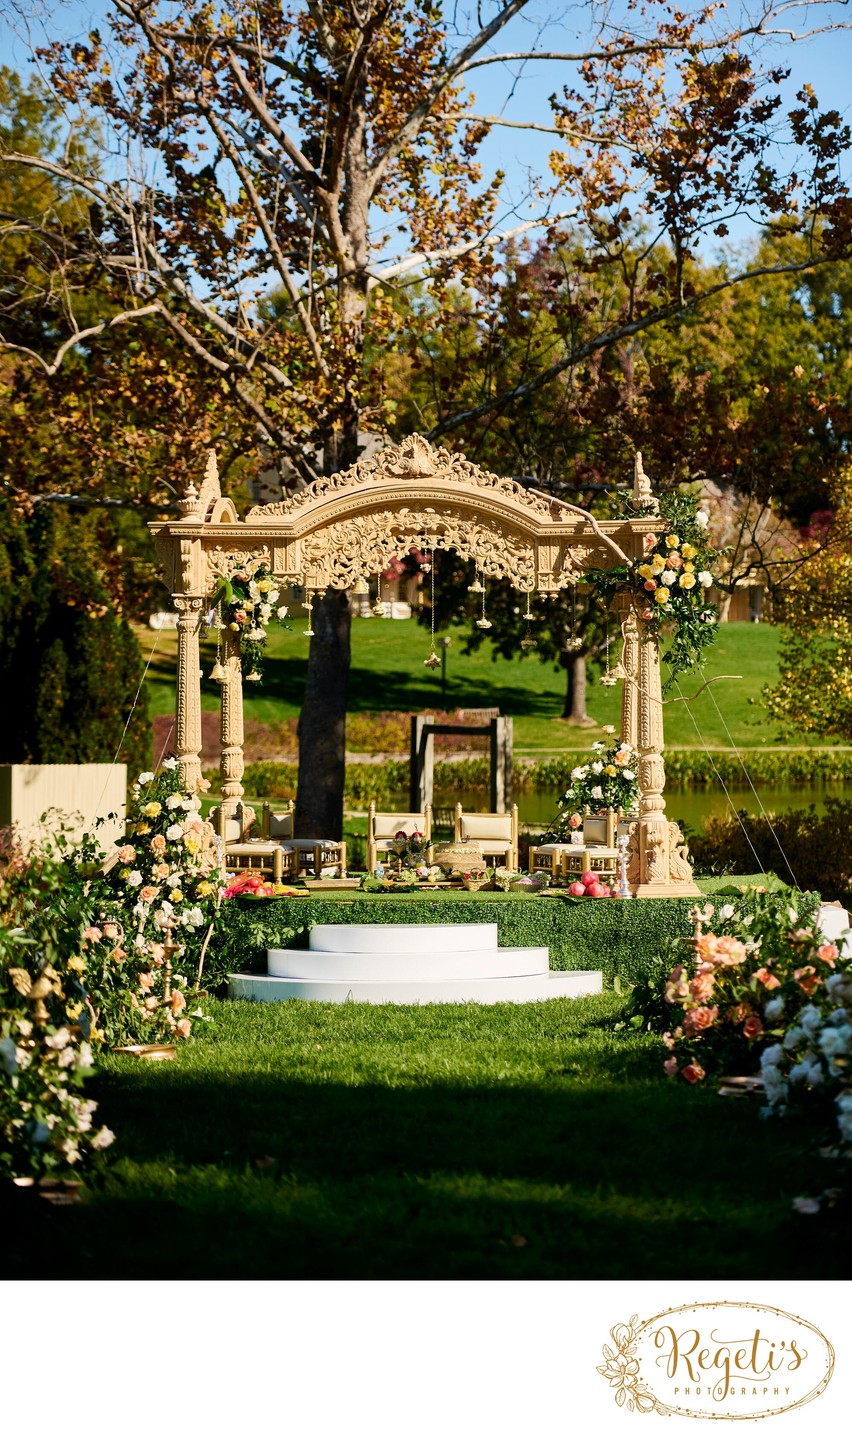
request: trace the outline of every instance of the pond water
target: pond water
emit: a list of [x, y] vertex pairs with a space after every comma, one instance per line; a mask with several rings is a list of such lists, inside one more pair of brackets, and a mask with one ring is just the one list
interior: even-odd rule
[[[814, 804], [820, 812], [824, 812], [826, 796], [852, 797], [852, 785], [826, 784], [819, 786], [774, 788], [764, 785], [755, 785], [760, 802], [750, 788], [729, 787], [730, 804], [724, 792], [717, 787], [687, 790], [671, 789], [666, 792], [667, 815], [694, 830], [701, 828], [708, 815], [729, 812], [731, 803], [735, 809], [760, 814], [760, 804], [767, 812], [785, 812], [792, 809], [804, 809]], [[557, 796], [552, 790], [525, 790], [517, 795], [520, 825], [546, 825], [555, 817]], [[462, 789], [436, 789], [434, 799], [435, 807], [454, 807], [458, 801], [468, 810], [485, 810], [488, 796], [482, 792]], [[386, 805], [392, 810], [398, 802], [401, 809], [408, 809], [408, 798], [407, 794], [397, 796]]]

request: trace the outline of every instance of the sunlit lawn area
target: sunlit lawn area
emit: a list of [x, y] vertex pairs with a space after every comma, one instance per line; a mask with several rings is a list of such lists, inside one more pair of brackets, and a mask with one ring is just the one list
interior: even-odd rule
[[536, 1278], [838, 1278], [849, 1269], [835, 1219], [798, 1218], [789, 1201], [834, 1183], [836, 1164], [804, 1153], [819, 1138], [798, 1122], [761, 1122], [758, 1099], [722, 1100], [713, 1089], [676, 1088], [662, 1077], [660, 1041], [612, 1029], [623, 1000], [610, 993], [596, 999], [520, 1005], [411, 1008], [206, 1002], [215, 1020], [179, 1050], [176, 1062], [147, 1065], [110, 1055], [92, 1088], [117, 1139], [101, 1174], [88, 1180], [83, 1204], [54, 1210], [34, 1196], [21, 1201], [0, 1251], [0, 1273], [19, 1278]]
[[[448, 656], [446, 698], [442, 703], [440, 673], [425, 670], [421, 661], [428, 651], [428, 632], [414, 620], [398, 620], [354, 619], [348, 703], [349, 713], [389, 710], [413, 711], [494, 706], [514, 718], [515, 754], [546, 755], [565, 749], [585, 748], [595, 733], [573, 730], [562, 721], [564, 672], [532, 655], [492, 659], [488, 645], [467, 656], [463, 651], [467, 629], [452, 630], [453, 644]], [[769, 626], [741, 623], [722, 626], [707, 659], [706, 673], [681, 680], [682, 694], [692, 695], [709, 676], [738, 675], [742, 678], [719, 682], [689, 706], [676, 700], [665, 707], [666, 740], [669, 747], [692, 747], [702, 743], [695, 726], [709, 745], [718, 747], [771, 745], [779, 741], [761, 703], [761, 689], [776, 677], [779, 631]], [[303, 636], [303, 622], [297, 619], [290, 631], [271, 630], [264, 684], [245, 696], [245, 715], [272, 724], [298, 714], [304, 689], [309, 640]], [[152, 715], [174, 711], [175, 633], [138, 630], [146, 657], [156, 636], [159, 642], [149, 672], [149, 704]], [[609, 689], [594, 685], [590, 687], [589, 713], [602, 724], [620, 724], [620, 686]], [[203, 707], [213, 709], [218, 705], [218, 685], [206, 678], [203, 682]], [[208, 674], [213, 658], [213, 646], [206, 644], [204, 668]]]

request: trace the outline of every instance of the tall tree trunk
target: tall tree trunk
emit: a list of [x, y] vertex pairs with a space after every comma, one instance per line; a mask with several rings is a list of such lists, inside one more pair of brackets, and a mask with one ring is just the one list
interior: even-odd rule
[[566, 681], [566, 691], [565, 704], [562, 718], [570, 725], [578, 727], [595, 727], [596, 721], [587, 714], [586, 707], [587, 685], [587, 662], [585, 653], [565, 655]]
[[342, 836], [347, 685], [350, 662], [350, 640], [351, 620], [347, 591], [328, 589], [324, 595], [315, 599], [312, 614], [314, 634], [311, 643], [304, 701], [299, 720], [299, 767], [295, 822], [296, 837], [339, 840]]

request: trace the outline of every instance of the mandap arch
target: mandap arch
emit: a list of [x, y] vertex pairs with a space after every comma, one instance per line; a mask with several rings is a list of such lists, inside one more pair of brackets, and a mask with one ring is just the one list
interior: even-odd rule
[[[309, 594], [346, 588], [387, 568], [391, 558], [405, 556], [411, 547], [456, 550], [492, 579], [507, 579], [521, 593], [553, 594], [582, 578], [586, 570], [630, 563], [643, 553], [644, 536], [659, 525], [656, 502], [637, 455], [633, 497], [641, 513], [635, 518], [600, 523], [584, 511], [481, 469], [462, 455], [433, 447], [420, 435], [414, 435], [279, 502], [252, 507], [241, 520], [232, 501], [221, 494], [213, 450], [199, 490], [192, 485], [179, 503], [181, 519], [150, 526], [178, 616], [178, 668], [176, 714], [176, 751], [185, 785], [195, 788], [201, 776], [200, 630], [218, 581], [250, 556], [265, 557], [277, 581], [302, 585]], [[622, 680], [622, 736], [639, 750], [640, 817], [630, 839], [628, 876], [638, 896], [697, 895], [679, 831], [665, 816], [662, 704], [658, 645], [624, 597], [619, 600], [624, 644], [620, 668]], [[224, 632], [221, 726], [222, 804], [232, 810], [242, 796], [243, 756], [242, 679], [238, 640]]]

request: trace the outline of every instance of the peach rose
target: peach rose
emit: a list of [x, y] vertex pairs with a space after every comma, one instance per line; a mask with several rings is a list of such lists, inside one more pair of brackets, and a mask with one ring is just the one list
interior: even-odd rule
[[166, 842], [164, 837], [158, 834], [153, 837], [150, 844], [150, 848], [154, 854], [162, 856], [166, 850]]
[[701, 972], [690, 982], [689, 987], [690, 996], [699, 1003], [704, 1003], [711, 998], [713, 992], [715, 980], [712, 971], [708, 972]]
[[103, 924], [103, 933], [104, 937], [109, 939], [114, 940], [119, 938], [119, 926], [111, 922]]
[[139, 898], [142, 903], [149, 904], [157, 897], [158, 889], [150, 885], [146, 885], [141, 888], [139, 894]]
[[682, 1076], [688, 1083], [693, 1084], [704, 1079], [706, 1075], [704, 1070], [700, 1064], [693, 1062], [684, 1067], [681, 1071]]
[[832, 967], [835, 967], [835, 961], [839, 955], [839, 949], [832, 943], [823, 943], [817, 950], [817, 956], [825, 963]]
[[145, 999], [145, 1008], [153, 1012], [158, 1006], [159, 1000], [154, 996], [150, 996]]
[[798, 982], [801, 989], [807, 996], [811, 995], [817, 986], [821, 986], [822, 980], [817, 977], [815, 968], [811, 964], [794, 971], [794, 979]]
[[718, 1016], [718, 1007], [697, 1006], [687, 1011], [684, 1017], [684, 1033], [688, 1035], [701, 1032], [710, 1027]]
[[755, 972], [755, 978], [763, 984], [770, 991], [780, 986], [780, 980], [765, 967], [763, 967]]
[[148, 993], [153, 987], [154, 980], [152, 974], [148, 972], [140, 974], [138, 980], [140, 989], [144, 993]]
[[678, 1061], [676, 1057], [672, 1056], [665, 1061], [663, 1067], [666, 1074], [670, 1077], [674, 1077], [678, 1071]]
[[192, 1026], [191, 1020], [187, 1018], [182, 1018], [175, 1026], [176, 1031], [182, 1038], [188, 1038], [191, 1032]]
[[760, 1036], [763, 1032], [763, 1026], [759, 1017], [755, 1015], [751, 1015], [745, 1021], [743, 1025], [743, 1031], [744, 1035], [748, 1040], [752, 1040]]
[[118, 860], [122, 863], [130, 863], [135, 857], [136, 850], [133, 846], [128, 844], [123, 846], [118, 849]]
[[182, 1012], [186, 1005], [186, 1001], [183, 993], [178, 990], [174, 990], [171, 995], [170, 1001], [173, 1014], [177, 1015]]

